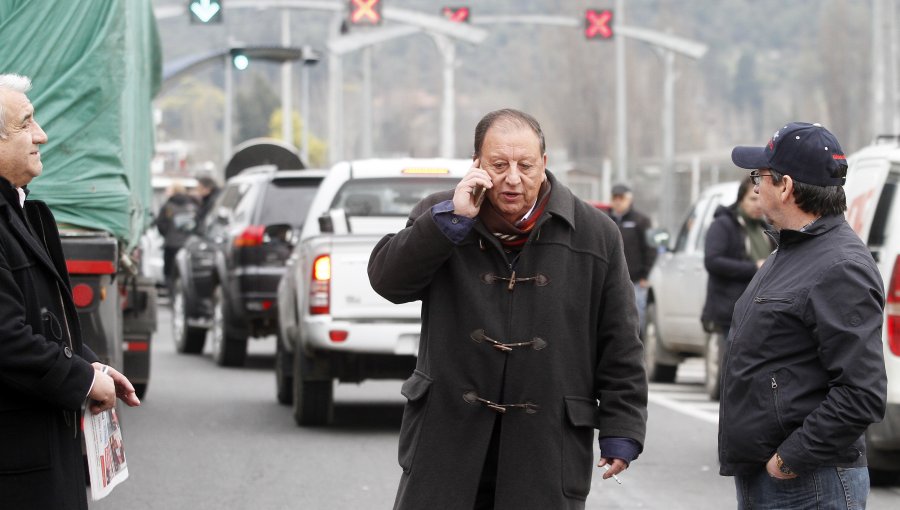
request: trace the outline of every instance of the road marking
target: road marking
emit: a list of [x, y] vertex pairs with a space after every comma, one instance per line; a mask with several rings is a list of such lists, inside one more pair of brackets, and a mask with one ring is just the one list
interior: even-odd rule
[[[680, 413], [714, 424], [718, 424], [718, 406], [716, 403], [714, 413], [709, 411], [713, 407], [703, 404], [702, 408], [698, 406], [699, 402], [691, 400], [688, 404], [669, 395], [664, 395], [652, 392], [648, 395], [648, 400], [653, 403], [663, 406]], [[705, 411], [702, 409], [710, 409]]]

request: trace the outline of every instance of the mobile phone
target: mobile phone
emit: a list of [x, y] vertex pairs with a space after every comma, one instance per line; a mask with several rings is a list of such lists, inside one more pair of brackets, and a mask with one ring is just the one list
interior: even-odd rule
[[476, 185], [473, 189], [471, 193], [473, 202], [476, 207], [480, 207], [482, 204], [485, 197], [486, 187], [480, 185]]

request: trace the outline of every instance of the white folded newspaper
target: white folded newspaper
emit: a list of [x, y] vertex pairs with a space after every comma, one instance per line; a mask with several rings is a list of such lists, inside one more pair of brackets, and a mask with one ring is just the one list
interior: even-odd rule
[[128, 478], [128, 474], [121, 428], [119, 419], [115, 407], [94, 415], [88, 409], [84, 409], [83, 427], [91, 487], [91, 494], [94, 501], [101, 499], [108, 495], [114, 487]]

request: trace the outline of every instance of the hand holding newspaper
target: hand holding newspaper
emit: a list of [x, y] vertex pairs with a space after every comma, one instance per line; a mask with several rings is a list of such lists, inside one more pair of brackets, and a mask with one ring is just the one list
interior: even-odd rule
[[83, 426], [91, 489], [92, 500], [96, 501], [108, 495], [115, 486], [128, 478], [128, 473], [120, 423], [115, 407], [93, 415], [88, 409], [83, 414]]

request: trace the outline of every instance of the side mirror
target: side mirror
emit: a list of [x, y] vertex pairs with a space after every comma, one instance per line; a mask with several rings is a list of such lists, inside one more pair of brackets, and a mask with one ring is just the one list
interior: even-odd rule
[[660, 228], [655, 228], [647, 231], [646, 234], [646, 242], [660, 251], [667, 251], [670, 239], [670, 235], [667, 230]]
[[280, 241], [280, 242], [293, 245], [295, 240], [294, 229], [292, 225], [285, 223], [279, 223], [266, 226], [264, 234], [268, 239], [273, 240]]
[[331, 209], [318, 218], [320, 232], [323, 233], [345, 234], [349, 233], [349, 225], [346, 213], [343, 209]]

